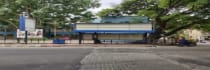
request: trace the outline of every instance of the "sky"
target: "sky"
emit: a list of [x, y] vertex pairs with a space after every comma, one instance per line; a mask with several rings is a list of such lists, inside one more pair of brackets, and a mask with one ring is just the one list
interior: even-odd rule
[[116, 5], [120, 4], [122, 1], [123, 0], [100, 0], [101, 6], [99, 8], [91, 9], [90, 10], [94, 13], [96, 13], [102, 10], [102, 9], [111, 8]]

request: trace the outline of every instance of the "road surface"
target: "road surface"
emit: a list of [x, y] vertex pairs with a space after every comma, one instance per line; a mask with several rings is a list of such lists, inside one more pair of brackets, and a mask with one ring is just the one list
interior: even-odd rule
[[0, 48], [0, 70], [210, 70], [210, 48], [208, 47], [155, 47], [132, 47], [116, 48], [99, 47], [101, 48], [93, 47], [82, 47], [78, 48], [74, 47], [75, 48]]

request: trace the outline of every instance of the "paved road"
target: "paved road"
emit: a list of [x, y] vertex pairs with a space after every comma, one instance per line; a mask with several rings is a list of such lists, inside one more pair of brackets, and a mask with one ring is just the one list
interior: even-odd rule
[[87, 55], [91, 52], [91, 48], [1, 48], [0, 51], [0, 70], [77, 70], [79, 69], [81, 64], [80, 61]]
[[137, 47], [130, 48], [126, 47], [122, 48], [108, 48], [104, 47], [98, 48], [91, 47], [87, 48], [77, 48], [73, 47], [75, 48], [0, 48], [0, 70], [210, 70], [210, 47], [159, 47], [155, 48], [147, 47], [141, 47], [137, 48]]

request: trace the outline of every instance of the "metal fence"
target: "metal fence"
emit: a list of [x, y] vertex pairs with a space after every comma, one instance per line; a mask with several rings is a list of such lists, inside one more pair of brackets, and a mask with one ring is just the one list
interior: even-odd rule
[[[28, 39], [28, 44], [53, 44], [53, 39]], [[0, 44], [24, 44], [25, 43], [23, 39], [17, 40], [12, 39], [8, 40], [9, 39], [5, 40], [0, 40]], [[65, 40], [65, 44], [77, 44], [80, 42], [77, 40]], [[85, 44], [89, 44], [93, 43], [93, 40], [85, 40], [81, 42]]]
[[[102, 44], [145, 44], [145, 42], [143, 41], [129, 40], [100, 40]], [[53, 44], [53, 39], [46, 39], [48, 40], [44, 39], [28, 39], [28, 42], [26, 43], [31, 44]], [[24, 40], [22, 39], [18, 41], [19, 40], [9, 39], [11, 40], [8, 39], [6, 40], [0, 40], [0, 44], [25, 44]], [[65, 40], [65, 44], [79, 44], [79, 40]], [[82, 40], [82, 44], [94, 44], [94, 40]]]

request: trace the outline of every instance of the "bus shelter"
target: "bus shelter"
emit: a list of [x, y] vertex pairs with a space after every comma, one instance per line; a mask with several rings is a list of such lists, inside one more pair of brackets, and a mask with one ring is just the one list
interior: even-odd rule
[[105, 40], [128, 40], [143, 41], [147, 41], [147, 36], [152, 33], [154, 32], [152, 23], [123, 23], [119, 24], [113, 23], [78, 23], [76, 24], [75, 25], [74, 32], [78, 33], [79, 35], [79, 44], [82, 44], [82, 41], [85, 40], [94, 40], [95, 45], [96, 44], [101, 42], [98, 41]]

